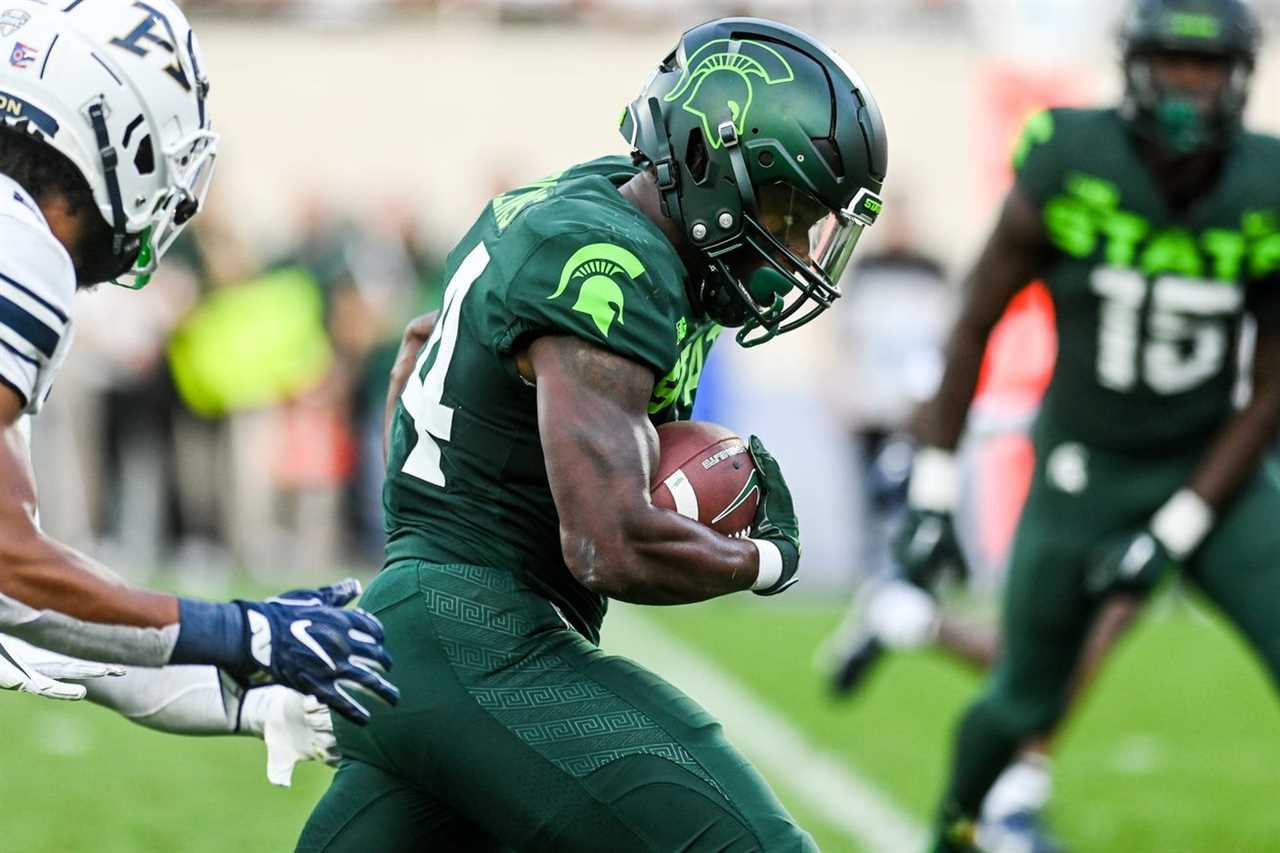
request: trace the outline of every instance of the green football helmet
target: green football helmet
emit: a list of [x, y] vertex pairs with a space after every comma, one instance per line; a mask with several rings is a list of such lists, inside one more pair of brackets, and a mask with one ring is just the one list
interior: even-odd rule
[[[1241, 0], [1134, 0], [1119, 31], [1126, 85], [1123, 112], [1138, 134], [1179, 156], [1227, 146], [1240, 129], [1261, 36], [1260, 26], [1251, 8]], [[1221, 60], [1229, 64], [1231, 74], [1227, 85], [1207, 112], [1186, 95], [1158, 84], [1149, 64], [1154, 55], [1187, 54]]]
[[622, 117], [621, 130], [638, 159], [653, 168], [665, 213], [681, 230], [687, 244], [706, 267], [692, 272], [696, 306], [721, 325], [739, 327], [738, 342], [749, 347], [799, 327], [827, 309], [840, 294], [839, 282], [863, 229], [875, 222], [882, 204], [879, 194], [887, 169], [886, 135], [880, 112], [866, 85], [838, 55], [805, 34], [775, 22], [755, 18], [725, 18], [687, 30]]

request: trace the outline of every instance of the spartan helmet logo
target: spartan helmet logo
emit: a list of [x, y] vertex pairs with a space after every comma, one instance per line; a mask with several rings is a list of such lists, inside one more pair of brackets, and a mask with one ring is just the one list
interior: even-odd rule
[[603, 336], [607, 337], [614, 321], [624, 325], [624, 309], [625, 297], [619, 282], [621, 278], [633, 279], [644, 273], [646, 269], [636, 256], [627, 250], [612, 244], [598, 243], [585, 246], [573, 254], [562, 270], [558, 288], [548, 299], [556, 299], [564, 293], [571, 282], [580, 281], [577, 300], [571, 309], [591, 317]]
[[761, 82], [769, 86], [791, 82], [795, 76], [789, 64], [778, 51], [761, 41], [718, 39], [704, 44], [688, 59], [679, 82], [663, 100], [674, 101], [687, 95], [682, 108], [701, 119], [705, 139], [714, 148], [719, 148], [722, 143], [715, 129], [726, 120], [731, 120], [739, 135], [743, 134], [754, 97], [754, 86]]

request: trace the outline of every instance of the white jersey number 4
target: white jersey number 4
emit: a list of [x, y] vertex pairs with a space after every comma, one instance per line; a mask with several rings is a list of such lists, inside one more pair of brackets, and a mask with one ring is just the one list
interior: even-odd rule
[[[423, 349], [401, 396], [401, 401], [406, 411], [413, 419], [420, 438], [401, 467], [402, 472], [438, 486], [445, 486], [445, 477], [441, 467], [441, 451], [439, 442], [451, 441], [454, 409], [442, 404], [444, 383], [456, 346], [462, 302], [489, 262], [489, 253], [481, 242], [465, 258], [446, 287], [441, 313], [431, 336]], [[421, 370], [434, 353], [434, 360], [424, 378]]]

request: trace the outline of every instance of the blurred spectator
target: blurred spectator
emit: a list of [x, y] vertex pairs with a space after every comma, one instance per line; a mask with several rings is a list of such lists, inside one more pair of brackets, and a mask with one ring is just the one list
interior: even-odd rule
[[232, 562], [281, 583], [280, 573], [315, 574], [354, 557], [369, 564], [381, 560], [381, 415], [389, 370], [405, 322], [440, 302], [440, 263], [424, 242], [416, 213], [407, 203], [389, 199], [367, 220], [347, 218], [313, 195], [299, 199], [296, 238], [274, 262], [262, 267], [228, 228], [216, 202], [186, 231], [151, 284], [140, 294], [106, 286], [80, 298], [77, 308], [81, 340], [62, 375], [34, 449], [47, 526], [82, 546], [104, 549], [118, 566], [136, 575], [170, 564], [217, 582]]

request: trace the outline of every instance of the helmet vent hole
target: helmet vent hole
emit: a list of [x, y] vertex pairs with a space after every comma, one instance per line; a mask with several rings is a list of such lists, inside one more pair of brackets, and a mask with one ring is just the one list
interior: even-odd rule
[[152, 174], [155, 170], [155, 160], [151, 136], [147, 135], [139, 144], [138, 149], [134, 159], [134, 164], [139, 174], [144, 175]]
[[758, 160], [759, 163], [762, 167], [767, 168], [772, 167], [775, 161], [774, 155], [770, 152], [766, 151], [760, 154]]
[[754, 136], [759, 134], [759, 128], [752, 127], [751, 132]]
[[814, 138], [810, 140], [814, 148], [832, 171], [838, 177], [843, 177], [845, 173], [844, 166], [838, 149], [829, 138]]
[[697, 184], [701, 184], [705, 182], [709, 168], [710, 160], [704, 136], [700, 128], [695, 128], [690, 131], [686, 154], [686, 166], [690, 175]]

